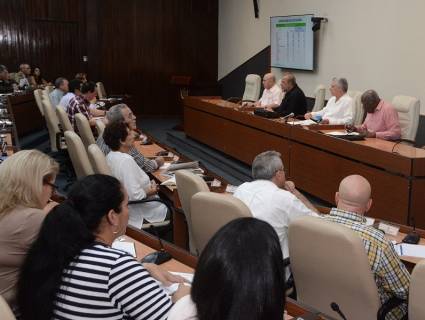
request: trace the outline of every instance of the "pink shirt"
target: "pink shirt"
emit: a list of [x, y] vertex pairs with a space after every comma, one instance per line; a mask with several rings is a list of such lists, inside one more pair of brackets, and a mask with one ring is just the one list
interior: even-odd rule
[[373, 113], [368, 113], [362, 126], [362, 129], [366, 129], [369, 131], [376, 133], [376, 138], [387, 140], [396, 140], [400, 139], [401, 135], [401, 131], [398, 114], [392, 105], [388, 103], [383, 100], [382, 99]]

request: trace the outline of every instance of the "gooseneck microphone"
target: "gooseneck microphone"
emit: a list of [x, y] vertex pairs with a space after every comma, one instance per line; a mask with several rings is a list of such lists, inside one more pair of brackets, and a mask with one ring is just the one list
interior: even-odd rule
[[338, 313], [340, 317], [344, 320], [348, 320], [347, 319], [343, 313], [340, 309], [339, 305], [337, 303], [333, 302], [330, 305], [331, 309], [337, 313]]
[[295, 115], [293, 112], [283, 117], [281, 117], [282, 120], [286, 120], [295, 116]]

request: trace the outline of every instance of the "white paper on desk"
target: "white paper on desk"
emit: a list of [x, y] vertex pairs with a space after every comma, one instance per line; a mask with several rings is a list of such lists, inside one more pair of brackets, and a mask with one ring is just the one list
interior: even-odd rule
[[356, 136], [360, 134], [358, 132], [354, 132], [338, 131], [330, 131], [332, 132], [328, 132], [324, 133], [327, 135], [338, 136]]
[[169, 179], [161, 183], [161, 185], [168, 186], [176, 186], [176, 179], [174, 175], [173, 177], [172, 177]]
[[120, 250], [126, 252], [130, 254], [134, 257], [136, 257], [136, 252], [135, 247], [133, 242], [119, 241], [114, 241], [112, 245], [112, 248]]
[[[161, 283], [157, 281], [162, 288], [166, 291], [168, 295], [172, 295], [177, 291], [180, 284], [181, 283], [174, 283], [167, 287], [165, 286]], [[189, 287], [193, 281], [193, 279], [194, 275], [191, 273], [173, 272], [169, 272], [175, 275], [178, 275], [186, 279], [188, 281], [183, 284]]]
[[312, 120], [308, 119], [306, 120], [290, 121], [287, 122], [287, 124], [294, 125], [304, 125], [302, 126], [317, 124], [317, 123]]
[[197, 161], [191, 161], [193, 162], [189, 162], [172, 164], [168, 167], [168, 171], [173, 171], [183, 169], [195, 169], [199, 168], [199, 162]]
[[232, 185], [228, 184], [226, 188], [226, 192], [228, 193], [232, 193], [232, 194], [236, 192], [236, 189], [239, 187]]
[[165, 162], [159, 169], [163, 170], [167, 170], [171, 164], [170, 162]]
[[408, 244], [403, 243], [394, 246], [397, 253], [401, 256], [407, 256], [421, 258], [425, 258], [425, 247], [424, 245], [420, 245]]

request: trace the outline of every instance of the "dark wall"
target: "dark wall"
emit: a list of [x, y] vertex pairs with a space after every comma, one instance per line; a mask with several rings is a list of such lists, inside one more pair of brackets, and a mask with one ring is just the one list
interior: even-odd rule
[[[182, 75], [191, 76], [193, 83], [215, 83], [217, 78], [218, 26], [218, 0], [158, 0], [154, 1], [140, 0], [12, 0], [0, 0], [0, 35], [6, 35], [6, 39], [0, 37], [0, 63], [6, 64], [11, 72], [15, 71], [20, 62], [27, 61], [32, 65], [40, 65], [46, 78], [53, 79], [60, 75], [73, 76], [79, 71], [87, 71], [89, 79], [104, 82], [107, 93], [127, 93], [133, 96], [135, 111], [140, 114], [174, 114], [180, 112], [175, 102], [176, 88], [170, 84], [171, 75]], [[88, 62], [82, 62], [85, 54], [88, 58]]]
[[245, 83], [245, 79], [248, 74], [258, 74], [262, 77], [266, 73], [270, 72], [270, 46], [268, 46], [252, 57], [239, 66], [221, 79], [219, 81], [222, 96], [226, 99], [233, 97], [242, 97], [244, 92]]
[[0, 63], [5, 65], [9, 68], [9, 72], [16, 72], [20, 63], [27, 62], [33, 66], [39, 66], [46, 79], [51, 80], [60, 75], [69, 77], [82, 68], [81, 57], [84, 50], [85, 41], [81, 41], [85, 36], [85, 2], [69, 0], [33, 0], [29, 1], [23, 0], [0, 0]]

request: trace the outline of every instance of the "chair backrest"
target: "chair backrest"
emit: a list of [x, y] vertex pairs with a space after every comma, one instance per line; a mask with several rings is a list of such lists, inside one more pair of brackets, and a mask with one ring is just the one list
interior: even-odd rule
[[88, 148], [90, 145], [95, 143], [95, 139], [88, 120], [82, 113], [79, 113], [75, 114], [75, 119], [79, 134], [82, 140], [85, 147]]
[[259, 75], [255, 74], [248, 74], [245, 80], [245, 90], [243, 96], [242, 101], [256, 101], [259, 99], [261, 87], [261, 78]]
[[324, 85], [321, 84], [317, 86], [314, 92], [315, 102], [313, 107], [312, 112], [314, 112], [322, 110], [325, 104], [326, 88]]
[[425, 319], [425, 305], [423, 299], [425, 295], [425, 260], [421, 260], [415, 267], [412, 272], [409, 290], [409, 297], [408, 310], [409, 320], [421, 320]]
[[344, 226], [318, 218], [308, 216], [297, 219], [290, 224], [288, 234], [289, 254], [291, 262], [291, 268], [297, 288], [298, 300], [326, 314], [335, 315], [334, 311], [329, 307], [332, 302], [337, 303], [342, 311], [348, 319], [376, 320], [380, 302], [377, 288], [368, 259], [363, 242], [355, 232]]
[[16, 318], [13, 313], [11, 309], [8, 304], [2, 296], [0, 296], [0, 319], [3, 320], [16, 320]]
[[33, 92], [35, 100], [41, 114], [44, 116], [44, 113], [42, 103], [42, 96], [43, 90], [41, 89], [37, 89]]
[[107, 98], [106, 92], [104, 86], [102, 82], [97, 82], [96, 85], [97, 94], [99, 99], [103, 99]]
[[364, 110], [361, 101], [362, 91], [348, 90], [348, 94], [353, 100], [353, 106], [352, 104], [353, 112], [353, 124], [356, 125], [360, 125], [363, 123], [364, 117]]
[[46, 87], [45, 85], [45, 90], [49, 93], [53, 91], [54, 90], [54, 86], [52, 85], [47, 85]]
[[191, 200], [194, 195], [199, 192], [203, 191], [208, 192], [209, 190], [208, 186], [204, 180], [199, 176], [187, 170], [178, 170], [175, 174], [176, 182], [178, 193], [179, 199], [181, 203], [186, 219], [188, 227], [189, 239], [189, 249], [192, 254], [197, 254], [193, 239], [193, 231], [191, 219]]
[[392, 104], [398, 113], [401, 130], [401, 138], [410, 140], [415, 142], [419, 122], [420, 102], [417, 98], [409, 96], [398, 95], [393, 98]]
[[56, 109], [56, 113], [63, 131], [74, 131], [74, 129], [69, 119], [68, 115], [64, 109], [61, 105], [57, 105]]
[[93, 169], [88, 157], [86, 149], [83, 144], [80, 137], [76, 133], [72, 131], [65, 131], [65, 138], [67, 146], [67, 149], [77, 177], [78, 179], [94, 173]]
[[99, 174], [112, 175], [111, 169], [110, 168], [107, 162], [106, 158], [104, 154], [97, 144], [91, 144], [88, 148], [88, 156], [93, 168], [94, 172], [94, 173]]
[[59, 126], [59, 120], [53, 107], [49, 99], [44, 98], [42, 101], [42, 104], [45, 121], [46, 121], [46, 125], [48, 129], [50, 142], [51, 151], [53, 152], [57, 152], [58, 150], [58, 134], [61, 132]]
[[209, 192], [199, 192], [191, 198], [191, 214], [194, 244], [197, 251], [200, 254], [208, 242], [220, 228], [232, 220], [243, 217], [251, 217], [252, 215], [250, 209], [240, 200], [232, 195]]
[[103, 121], [99, 119], [97, 121], [96, 119], [96, 124], [95, 124], [98, 135], [98, 136], [102, 136], [103, 134], [104, 128], [105, 130], [105, 125], [104, 121]]

